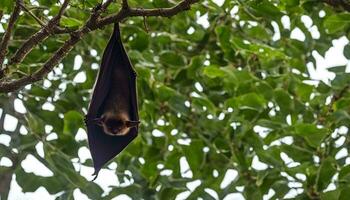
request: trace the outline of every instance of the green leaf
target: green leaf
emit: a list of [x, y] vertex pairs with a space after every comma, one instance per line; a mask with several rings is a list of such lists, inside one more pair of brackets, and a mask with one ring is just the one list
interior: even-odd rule
[[68, 112], [64, 114], [64, 123], [63, 132], [64, 134], [73, 135], [77, 132], [80, 127], [83, 127], [83, 118], [81, 114], [79, 112], [75, 111], [68, 111]]
[[273, 18], [278, 17], [282, 15], [283, 15], [279, 9], [273, 4], [270, 2], [266, 0], [262, 0], [264, 1], [261, 1], [255, 5], [253, 5], [253, 7], [255, 10], [257, 12], [262, 15], [268, 16]]
[[294, 106], [292, 100], [289, 94], [283, 90], [282, 89], [279, 89], [275, 90], [275, 95], [274, 93], [275, 99], [282, 112], [286, 114], [290, 114], [294, 109], [293, 110]]
[[349, 166], [345, 166], [340, 170], [339, 174], [338, 179], [341, 183], [346, 183], [350, 181], [350, 166], [348, 165]]
[[143, 31], [139, 31], [133, 35], [133, 40], [130, 41], [129, 44], [133, 49], [136, 49], [140, 51], [146, 50], [149, 44], [149, 36], [145, 33]]
[[295, 128], [295, 133], [300, 136], [301, 136], [306, 140], [309, 145], [315, 148], [319, 146], [320, 145], [327, 134], [327, 132], [325, 129], [321, 128], [317, 128], [316, 125], [312, 124], [298, 124], [294, 126]]
[[15, 3], [11, 0], [1, 0], [0, 3], [0, 10], [7, 11], [12, 9], [14, 4]]
[[198, 109], [202, 109], [203, 105], [204, 106], [208, 109], [208, 111], [214, 114], [216, 113], [216, 108], [214, 104], [209, 99], [205, 97], [192, 97], [192, 105], [197, 106], [198, 106]]
[[336, 73], [345, 73], [346, 67], [347, 66], [337, 66], [335, 67], [331, 67], [327, 69], [330, 71]]
[[299, 5], [299, 0], [285, 0], [287, 6], [289, 7], [293, 7]]
[[45, 98], [52, 94], [50, 91], [50, 90], [45, 89], [41, 87], [39, 87], [35, 85], [34, 85], [30, 91], [29, 94], [30, 94], [40, 97], [45, 97]]
[[189, 111], [189, 107], [188, 109], [185, 105], [186, 98], [182, 96], [178, 96], [180, 95], [176, 96], [173, 96], [169, 101], [169, 105], [171, 109], [175, 112], [177, 112], [184, 115], [188, 115]]
[[44, 121], [37, 117], [36, 115], [29, 112], [26, 117], [26, 119], [28, 122], [28, 127], [31, 132], [35, 134], [43, 134], [45, 131], [45, 127]]
[[184, 67], [186, 65], [186, 61], [184, 57], [177, 53], [170, 51], [166, 51], [160, 54], [160, 61], [164, 64], [171, 66], [178, 67]]
[[321, 200], [338, 200], [340, 195], [340, 190], [332, 190], [334, 191], [329, 191], [325, 193], [322, 193], [321, 196]]
[[4, 144], [0, 144], [0, 155], [3, 157], [10, 157], [11, 156], [11, 152], [9, 148], [10, 147], [5, 146]]
[[198, 140], [192, 140], [190, 145], [188, 146], [183, 146], [182, 149], [183, 149], [187, 160], [191, 169], [195, 176], [200, 173], [200, 166], [203, 162], [204, 154], [203, 150], [202, 150], [204, 146], [202, 141]]
[[299, 145], [294, 144], [292, 145], [283, 145], [281, 146], [281, 150], [284, 152], [295, 161], [300, 163], [307, 162], [312, 160], [312, 156], [313, 156], [312, 152], [307, 149], [304, 148], [299, 146]]
[[306, 102], [310, 100], [310, 96], [313, 90], [313, 86], [301, 83], [299, 84], [298, 84], [296, 88], [296, 93], [297, 91], [298, 96], [300, 96], [301, 100]]
[[226, 76], [226, 72], [218, 67], [216, 66], [207, 66], [209, 67], [204, 67], [203, 72], [203, 74], [209, 77], [209, 78], [213, 78], [222, 77]]
[[347, 200], [349, 198], [350, 194], [350, 187], [348, 186], [344, 188], [343, 188], [340, 193], [338, 200]]
[[173, 96], [177, 96], [178, 95], [176, 91], [173, 89], [164, 85], [161, 85], [158, 89], [158, 96], [160, 101], [166, 101], [173, 97]]
[[264, 98], [255, 93], [248, 93], [250, 94], [246, 94], [239, 97], [240, 103], [240, 109], [253, 109], [258, 111], [262, 109], [264, 109], [266, 103]]
[[338, 13], [340, 14], [335, 14], [331, 15], [325, 19], [324, 23], [324, 27], [325, 27], [327, 32], [331, 34], [332, 34], [343, 31], [344, 29], [350, 25], [350, 14], [346, 13]]
[[63, 178], [51, 176], [53, 177], [46, 177], [38, 176], [32, 173], [27, 173], [22, 169], [24, 168], [19, 167], [16, 171], [16, 180], [21, 187], [24, 193], [25, 192], [33, 192], [37, 190], [38, 188], [43, 186], [50, 194], [54, 194], [59, 192], [65, 189], [67, 189], [66, 185], [62, 180], [62, 179]]
[[175, 199], [177, 195], [178, 194], [186, 190], [182, 189], [181, 189], [170, 187], [168, 187], [163, 189], [157, 194], [159, 195], [159, 199], [169, 199], [167, 198]]
[[350, 59], [350, 44], [346, 44], [348, 45], [345, 45], [343, 52], [345, 57], [348, 59]]
[[321, 93], [328, 93], [331, 89], [329, 86], [322, 81], [320, 81], [319, 85], [318, 83], [317, 91]]
[[322, 162], [317, 175], [317, 186], [318, 190], [322, 190], [326, 188], [331, 181], [331, 179], [336, 172], [336, 163], [333, 157], [328, 157]]
[[61, 20], [60, 21], [61, 25], [64, 26], [72, 28], [74, 27], [78, 27], [82, 25], [83, 23], [83, 22], [75, 18], [70, 18], [63, 16]]

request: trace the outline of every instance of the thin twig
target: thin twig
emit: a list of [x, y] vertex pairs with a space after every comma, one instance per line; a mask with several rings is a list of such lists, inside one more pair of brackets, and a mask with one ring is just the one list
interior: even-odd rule
[[12, 65], [17, 64], [23, 61], [23, 60], [30, 51], [38, 44], [45, 40], [51, 33], [58, 34], [64, 33], [68, 33], [72, 32], [71, 30], [67, 29], [60, 28], [58, 25], [60, 20], [64, 13], [64, 12], [68, 6], [70, 0], [65, 0], [62, 5], [57, 15], [48, 22], [48, 25], [44, 25], [42, 26], [47, 28], [42, 28], [37, 32], [35, 33], [25, 42], [22, 45], [15, 53], [11, 58], [8, 65]]
[[[330, 114], [334, 112], [334, 111], [333, 107], [336, 102], [342, 98], [343, 98], [347, 91], [349, 90], [350, 86], [349, 84], [347, 85], [343, 88], [342, 88], [338, 94], [333, 94], [330, 102], [328, 105], [328, 109], [327, 114]], [[318, 116], [318, 120], [321, 124], [324, 123], [324, 119], [326, 119], [322, 116], [320, 116], [319, 118]]]
[[63, 15], [69, 4], [70, 0], [65, 0], [62, 5], [57, 15], [56, 14], [55, 20], [60, 20]]
[[0, 78], [3, 73], [2, 65], [4, 61], [6, 55], [8, 51], [8, 46], [11, 35], [15, 24], [19, 16], [21, 8], [20, 8], [19, 4], [22, 3], [22, 0], [16, 0], [16, 4], [12, 13], [9, 20], [8, 26], [3, 38], [2, 38], [0, 46]]
[[101, 12], [104, 12], [107, 8], [114, 0], [108, 0], [103, 4], [102, 4], [101, 8]]
[[0, 10], [0, 21], [2, 18], [3, 14], [3, 10]]
[[147, 24], [147, 20], [146, 22], [147, 17], [145, 16], [143, 16], [143, 21], [145, 30], [148, 34], [149, 30]]
[[24, 4], [20, 3], [19, 4], [23, 10], [29, 14], [35, 21], [37, 21], [38, 24], [45, 28], [46, 28], [46, 26], [44, 22], [33, 13], [28, 9], [26, 8]]
[[[331, 104], [330, 102], [329, 106], [332, 107], [334, 103], [343, 97], [349, 89], [350, 87], [350, 85], [346, 85], [345, 87], [341, 89], [341, 90], [338, 94], [334, 94], [331, 100]], [[332, 108], [331, 109], [332, 111]]]

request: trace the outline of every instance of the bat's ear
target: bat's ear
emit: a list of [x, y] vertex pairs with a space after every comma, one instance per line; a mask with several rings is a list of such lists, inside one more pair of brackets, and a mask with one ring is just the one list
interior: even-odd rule
[[135, 127], [141, 122], [139, 121], [126, 121], [126, 125], [128, 128]]
[[104, 121], [104, 118], [102, 117], [100, 118], [95, 118], [93, 121], [94, 123], [100, 126], [102, 126]]

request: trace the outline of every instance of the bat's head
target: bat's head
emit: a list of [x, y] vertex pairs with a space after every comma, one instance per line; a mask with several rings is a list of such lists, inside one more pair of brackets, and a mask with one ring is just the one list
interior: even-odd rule
[[112, 116], [106, 117], [107, 116], [103, 116], [100, 118], [95, 119], [98, 125], [102, 126], [103, 129], [106, 134], [113, 136], [120, 136], [125, 135], [129, 132], [130, 128], [135, 127], [140, 123], [139, 121], [135, 121], [127, 120], [127, 119], [116, 116]]

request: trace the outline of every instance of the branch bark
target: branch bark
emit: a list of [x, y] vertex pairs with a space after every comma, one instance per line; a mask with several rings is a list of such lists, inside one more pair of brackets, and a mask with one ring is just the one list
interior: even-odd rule
[[104, 18], [99, 21], [98, 26], [101, 27], [110, 24], [114, 22], [118, 22], [121, 20], [120, 18], [124, 19], [125, 17], [143, 16], [145, 17], [154, 16], [171, 17], [177, 14], [182, 11], [187, 10], [189, 10], [191, 5], [195, 3], [199, 2], [199, 0], [184, 0], [175, 6], [170, 8], [166, 8], [148, 9], [134, 8], [122, 9], [119, 13], [108, 16]]
[[[42, 68], [41, 68], [32, 74], [13, 81], [7, 82], [0, 82], [0, 92], [9, 92], [17, 90], [22, 87], [28, 84], [33, 83], [42, 79], [68, 54], [75, 45], [78, 42], [87, 34], [90, 32], [103, 27], [109, 24], [119, 22], [128, 17], [139, 16], [155, 16], [170, 17], [175, 15], [184, 10], [189, 10], [191, 5], [200, 1], [198, 0], [184, 0], [177, 4], [176, 6], [169, 8], [145, 9], [133, 8], [128, 7], [123, 9], [123, 8], [117, 13], [100, 19], [98, 18], [102, 10], [100, 9], [107, 9], [104, 5], [108, 5], [114, 0], [109, 0], [104, 4], [99, 4], [94, 8], [90, 18], [85, 24], [82, 28], [76, 31], [72, 32], [70, 37], [54, 54], [54, 55], [45, 62]], [[12, 64], [21, 62], [24, 58], [31, 48], [45, 39], [49, 35], [42, 33], [46, 31], [42, 28], [41, 32], [37, 34], [36, 39], [31, 39], [31, 42], [26, 42], [27, 46], [23, 46], [15, 53], [14, 58], [9, 62]], [[127, 1], [123, 0], [124, 4]]]
[[9, 21], [8, 26], [4, 35], [1, 42], [0, 47], [0, 77], [3, 72], [2, 67], [5, 57], [8, 51], [8, 46], [11, 35], [14, 28], [15, 23], [17, 20], [19, 16], [21, 9], [20, 5], [18, 4], [21, 4], [23, 0], [16, 0], [16, 3], [13, 11], [10, 17]]
[[22, 45], [15, 53], [11, 58], [8, 64], [9, 65], [14, 65], [19, 63], [23, 61], [26, 56], [35, 46], [43, 41], [51, 34], [69, 33], [69, 29], [63, 29], [58, 27], [59, 22], [64, 13], [64, 12], [68, 6], [70, 0], [65, 0], [62, 5], [57, 15], [49, 21], [47, 25], [43, 25], [43, 26], [39, 31], [35, 33], [25, 42]]

